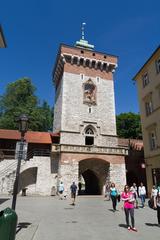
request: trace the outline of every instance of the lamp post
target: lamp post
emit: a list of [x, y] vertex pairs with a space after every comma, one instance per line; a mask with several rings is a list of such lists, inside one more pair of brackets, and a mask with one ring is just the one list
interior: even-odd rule
[[21, 114], [23, 115], [20, 115], [17, 121], [19, 125], [19, 130], [21, 134], [20, 144], [18, 156], [18, 161], [17, 166], [16, 175], [13, 191], [12, 208], [14, 211], [16, 207], [17, 194], [18, 192], [19, 176], [21, 164], [21, 161], [23, 157], [23, 153], [24, 139], [25, 133], [27, 132], [28, 128], [28, 118], [25, 114]]

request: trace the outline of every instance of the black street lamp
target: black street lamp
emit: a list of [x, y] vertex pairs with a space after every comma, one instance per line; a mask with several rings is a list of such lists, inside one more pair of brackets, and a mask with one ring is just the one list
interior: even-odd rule
[[24, 114], [20, 115], [20, 116], [17, 121], [19, 125], [19, 130], [21, 134], [20, 144], [18, 156], [18, 161], [17, 165], [16, 176], [14, 185], [13, 194], [12, 205], [12, 209], [15, 210], [16, 206], [17, 195], [18, 191], [19, 180], [19, 176], [21, 164], [21, 161], [23, 157], [24, 138], [26, 131], [27, 133], [28, 127], [28, 117]]

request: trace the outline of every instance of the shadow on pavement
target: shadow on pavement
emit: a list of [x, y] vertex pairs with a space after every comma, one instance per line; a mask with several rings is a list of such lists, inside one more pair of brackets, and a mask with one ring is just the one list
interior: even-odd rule
[[159, 227], [159, 225], [158, 224], [150, 223], [145, 223], [145, 225], [152, 227], [156, 226]]
[[108, 209], [109, 211], [114, 212], [114, 210], [112, 209]]
[[18, 223], [17, 227], [16, 234], [22, 229], [26, 228], [33, 223], [25, 222], [21, 222], [19, 223]]
[[10, 200], [10, 198], [0, 198], [0, 204], [2, 204], [6, 201]]
[[119, 227], [127, 228], [127, 225], [125, 224], [119, 224]]
[[71, 207], [67, 207], [63, 209], [67, 210], [73, 210], [75, 208]]

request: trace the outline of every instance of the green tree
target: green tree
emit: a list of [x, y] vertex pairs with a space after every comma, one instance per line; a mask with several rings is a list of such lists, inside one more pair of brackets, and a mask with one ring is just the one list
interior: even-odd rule
[[38, 98], [35, 94], [36, 89], [29, 78], [23, 78], [7, 85], [5, 94], [2, 96], [0, 96], [0, 128], [9, 129], [17, 129], [17, 124], [15, 121], [18, 116], [23, 113], [24, 113], [29, 116], [29, 129], [35, 131], [47, 131], [52, 129], [52, 125], [53, 117], [52, 111], [46, 101], [44, 101], [41, 105]]
[[130, 112], [128, 113], [122, 113], [116, 116], [117, 130], [117, 135], [120, 137], [125, 138], [142, 139], [141, 123], [140, 119], [140, 115], [135, 113]]

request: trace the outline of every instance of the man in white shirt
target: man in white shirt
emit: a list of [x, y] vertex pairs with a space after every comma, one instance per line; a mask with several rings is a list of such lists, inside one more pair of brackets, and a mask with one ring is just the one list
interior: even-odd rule
[[139, 187], [138, 188], [138, 193], [141, 200], [142, 208], [144, 208], [145, 199], [146, 195], [146, 189], [142, 182], [141, 182]]
[[151, 191], [151, 198], [153, 202], [153, 208], [156, 209], [157, 208], [156, 199], [158, 192], [158, 191], [155, 186], [154, 184]]

